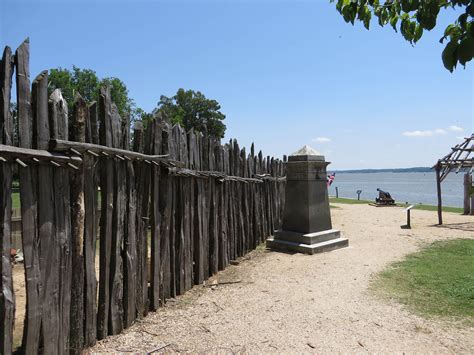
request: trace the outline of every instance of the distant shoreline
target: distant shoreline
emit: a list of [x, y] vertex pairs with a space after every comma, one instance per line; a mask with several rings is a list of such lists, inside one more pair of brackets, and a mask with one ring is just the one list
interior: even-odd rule
[[332, 174], [332, 172], [337, 173], [424, 173], [431, 172], [435, 171], [432, 168], [428, 167], [415, 167], [411, 168], [405, 168], [383, 169], [369, 169], [347, 170], [329, 170]]

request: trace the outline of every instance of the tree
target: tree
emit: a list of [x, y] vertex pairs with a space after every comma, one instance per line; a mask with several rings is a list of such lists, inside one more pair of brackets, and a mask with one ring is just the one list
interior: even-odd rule
[[186, 90], [180, 88], [177, 92], [175, 96], [171, 97], [161, 96], [157, 107], [153, 113], [162, 112], [170, 119], [172, 123], [179, 123], [187, 130], [193, 129], [219, 138], [223, 138], [225, 133], [226, 127], [222, 121], [225, 119], [225, 115], [220, 111], [221, 107], [216, 100], [207, 99], [200, 91]]
[[436, 25], [437, 19], [441, 10], [445, 11], [449, 9], [460, 8], [462, 13], [453, 24], [448, 25], [445, 30], [444, 35], [440, 40], [441, 44], [449, 38], [442, 54], [443, 65], [452, 73], [458, 63], [464, 66], [474, 57], [474, 0], [386, 0], [381, 3], [379, 0], [337, 0], [336, 8], [343, 17], [345, 21], [354, 24], [356, 20], [363, 22], [365, 28], [369, 29], [372, 15], [376, 16], [380, 26], [391, 25], [397, 33], [399, 29], [402, 36], [413, 45], [422, 37], [424, 30], [432, 30]]
[[74, 66], [72, 71], [63, 68], [51, 69], [49, 73], [49, 86], [50, 94], [55, 88], [60, 88], [64, 97], [68, 104], [69, 112], [72, 113], [72, 108], [74, 101], [74, 96], [76, 92], [80, 93], [83, 98], [88, 102], [97, 101], [100, 87], [104, 85], [109, 85], [111, 89], [111, 97], [117, 106], [119, 114], [123, 117], [129, 114], [132, 121], [137, 115], [137, 110], [139, 110], [135, 105], [134, 101], [128, 96], [128, 90], [126, 86], [120, 79], [113, 77], [99, 79], [95, 71], [88, 69], [82, 69]]

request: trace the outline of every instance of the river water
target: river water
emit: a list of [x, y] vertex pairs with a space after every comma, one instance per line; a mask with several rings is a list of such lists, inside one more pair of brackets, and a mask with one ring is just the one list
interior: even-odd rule
[[[397, 203], [406, 203], [415, 204], [420, 203], [433, 205], [437, 205], [436, 184], [436, 177], [434, 172], [426, 173], [336, 173], [336, 177], [333, 183], [329, 189], [329, 194], [335, 196], [336, 194], [335, 187], [338, 187], [339, 197], [353, 198], [357, 198], [356, 190], [362, 190], [360, 198], [367, 200], [375, 200], [378, 195], [377, 188], [388, 191]], [[442, 183], [441, 187], [442, 191], [442, 200], [444, 206], [458, 207], [463, 207], [463, 173], [456, 174], [452, 171]]]

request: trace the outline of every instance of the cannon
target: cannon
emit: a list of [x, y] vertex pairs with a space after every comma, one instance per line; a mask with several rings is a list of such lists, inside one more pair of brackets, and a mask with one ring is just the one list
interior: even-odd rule
[[391, 197], [390, 193], [377, 188], [377, 190], [379, 193], [379, 197], [375, 199], [377, 205], [393, 205], [395, 204], [395, 200]]

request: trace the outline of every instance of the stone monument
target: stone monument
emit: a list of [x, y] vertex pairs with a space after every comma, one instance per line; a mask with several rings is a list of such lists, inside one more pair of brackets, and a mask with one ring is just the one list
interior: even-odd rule
[[282, 229], [275, 231], [273, 236], [266, 240], [266, 244], [268, 248], [312, 254], [348, 246], [348, 239], [342, 238], [339, 231], [332, 228], [327, 187], [327, 175], [326, 168], [330, 163], [325, 161], [325, 157], [307, 145], [288, 157], [287, 166], [287, 177], [285, 195], [285, 206], [283, 218]]

